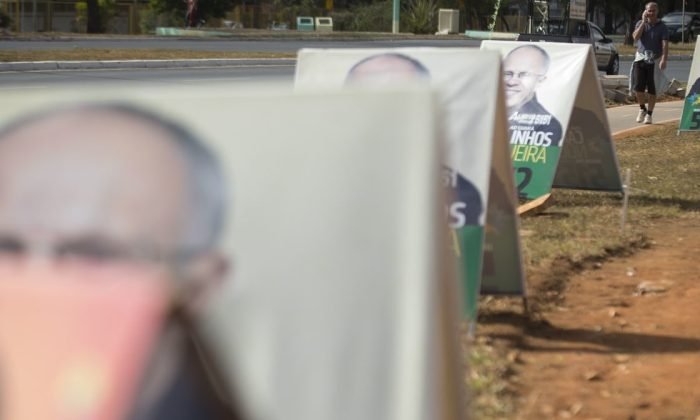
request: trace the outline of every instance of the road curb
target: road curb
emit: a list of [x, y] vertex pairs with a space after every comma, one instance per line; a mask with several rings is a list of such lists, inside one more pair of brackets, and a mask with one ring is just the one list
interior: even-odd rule
[[250, 61], [263, 62], [267, 61], [279, 64], [287, 63], [291, 65], [295, 62], [295, 59], [289, 58], [233, 58], [231, 59], [191, 59], [169, 60], [109, 60], [87, 61], [52, 61], [30, 62], [4, 62], [0, 63], [0, 72], [17, 71], [39, 71], [62, 70], [85, 70], [96, 69], [163, 68], [194, 67], [218, 67], [239, 65], [243, 62]]
[[[427, 40], [436, 38], [458, 40], [468, 38], [460, 34], [437, 35], [404, 33], [395, 34], [388, 32], [347, 32], [343, 31], [327, 32], [311, 32], [291, 30], [285, 31], [277, 31], [250, 29], [244, 29], [227, 32], [217, 31], [207, 31], [214, 35], [206, 37], [208, 40], [226, 42], [233, 39], [244, 41], [279, 40], [340, 41], [361, 40]], [[153, 34], [130, 35], [108, 34], [97, 34], [57, 33], [50, 34], [42, 33], [12, 33], [4, 36], [0, 31], [0, 40], [32, 42], [37, 41], [65, 41], [69, 42], [89, 40], [136, 40], [159, 39], [186, 40], [203, 40], [201, 34], [170, 36], [161, 36]]]
[[[273, 61], [281, 63], [287, 62], [292, 65], [296, 60], [292, 58], [262, 58], [250, 57], [248, 58], [223, 58], [201, 59], [185, 59], [123, 60], [45, 61], [0, 62], [0, 72], [21, 71], [79, 70], [102, 69], [161, 68], [198, 67], [219, 67], [236, 65], [246, 61]], [[678, 55], [669, 57], [670, 60], [692, 60], [692, 56]], [[624, 60], [632, 60], [634, 56], [620, 56]]]

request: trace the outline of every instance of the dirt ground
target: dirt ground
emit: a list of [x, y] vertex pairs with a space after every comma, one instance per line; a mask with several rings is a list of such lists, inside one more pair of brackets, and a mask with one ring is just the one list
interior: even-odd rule
[[487, 309], [476, 336], [490, 341], [506, 355], [511, 365], [509, 381], [515, 394], [515, 419], [573, 418], [578, 419], [681, 419], [700, 420], [700, 268], [700, 215], [691, 215], [681, 219], [659, 223], [648, 231], [649, 239], [636, 252], [618, 256], [603, 262], [592, 262], [578, 271], [529, 276], [529, 287], [534, 309], [527, 317], [514, 301], [497, 300], [486, 303]]

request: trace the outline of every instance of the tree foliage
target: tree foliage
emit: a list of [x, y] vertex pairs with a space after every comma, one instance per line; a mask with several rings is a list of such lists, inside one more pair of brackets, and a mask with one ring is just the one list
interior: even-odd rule
[[[197, 5], [197, 18], [205, 20], [212, 18], [219, 18], [224, 17], [227, 12], [231, 10], [234, 4], [234, 0], [198, 0]], [[187, 4], [185, 0], [150, 0], [149, 4], [154, 13], [159, 14], [176, 14], [182, 17], [183, 25], [185, 21], [185, 16], [187, 8]]]
[[632, 44], [632, 37], [631, 35], [637, 20], [641, 18], [641, 13], [647, 1], [643, 0], [607, 0], [605, 7], [610, 8], [611, 12], [617, 14], [622, 15], [624, 18], [625, 25], [627, 25], [625, 40], [625, 44], [630, 45]]
[[323, 13], [323, 9], [313, 0], [272, 0], [273, 19], [277, 22], [287, 22], [285, 23], [295, 22], [297, 16], [321, 16]]
[[87, 8], [87, 33], [99, 33], [104, 32], [102, 19], [101, 19], [99, 7], [98, 0], [86, 0]]
[[405, 8], [403, 21], [405, 22], [406, 28], [409, 32], [418, 33], [422, 34], [435, 32], [436, 28], [435, 21], [437, 6], [434, 0], [409, 0]]
[[84, 0], [75, 3], [76, 20], [75, 22], [76, 26], [75, 30], [80, 32], [95, 33], [104, 33], [109, 31], [112, 19], [116, 13], [116, 0]]
[[12, 18], [1, 9], [0, 10], [0, 29], [6, 29], [10, 27], [12, 22]]

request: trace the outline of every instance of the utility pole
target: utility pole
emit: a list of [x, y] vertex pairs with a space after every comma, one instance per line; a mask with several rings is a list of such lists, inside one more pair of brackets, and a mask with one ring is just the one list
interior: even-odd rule
[[[681, 30], [681, 43], [683, 44], [685, 41], [684, 37], [686, 24], [685, 21], [685, 5], [686, 1], [682, 0], [682, 9]], [[688, 24], [688, 27], [690, 27], [690, 24]]]
[[393, 8], [392, 29], [392, 33], [397, 34], [399, 33], [399, 22], [400, 4], [400, 0], [393, 0]]

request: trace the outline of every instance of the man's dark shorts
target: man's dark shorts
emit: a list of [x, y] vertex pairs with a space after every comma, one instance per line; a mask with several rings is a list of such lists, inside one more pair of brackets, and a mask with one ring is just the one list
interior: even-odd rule
[[655, 63], [647, 63], [643, 61], [637, 61], [633, 63], [635, 75], [634, 92], [647, 92], [652, 95], [656, 95], [654, 79], [654, 71]]

